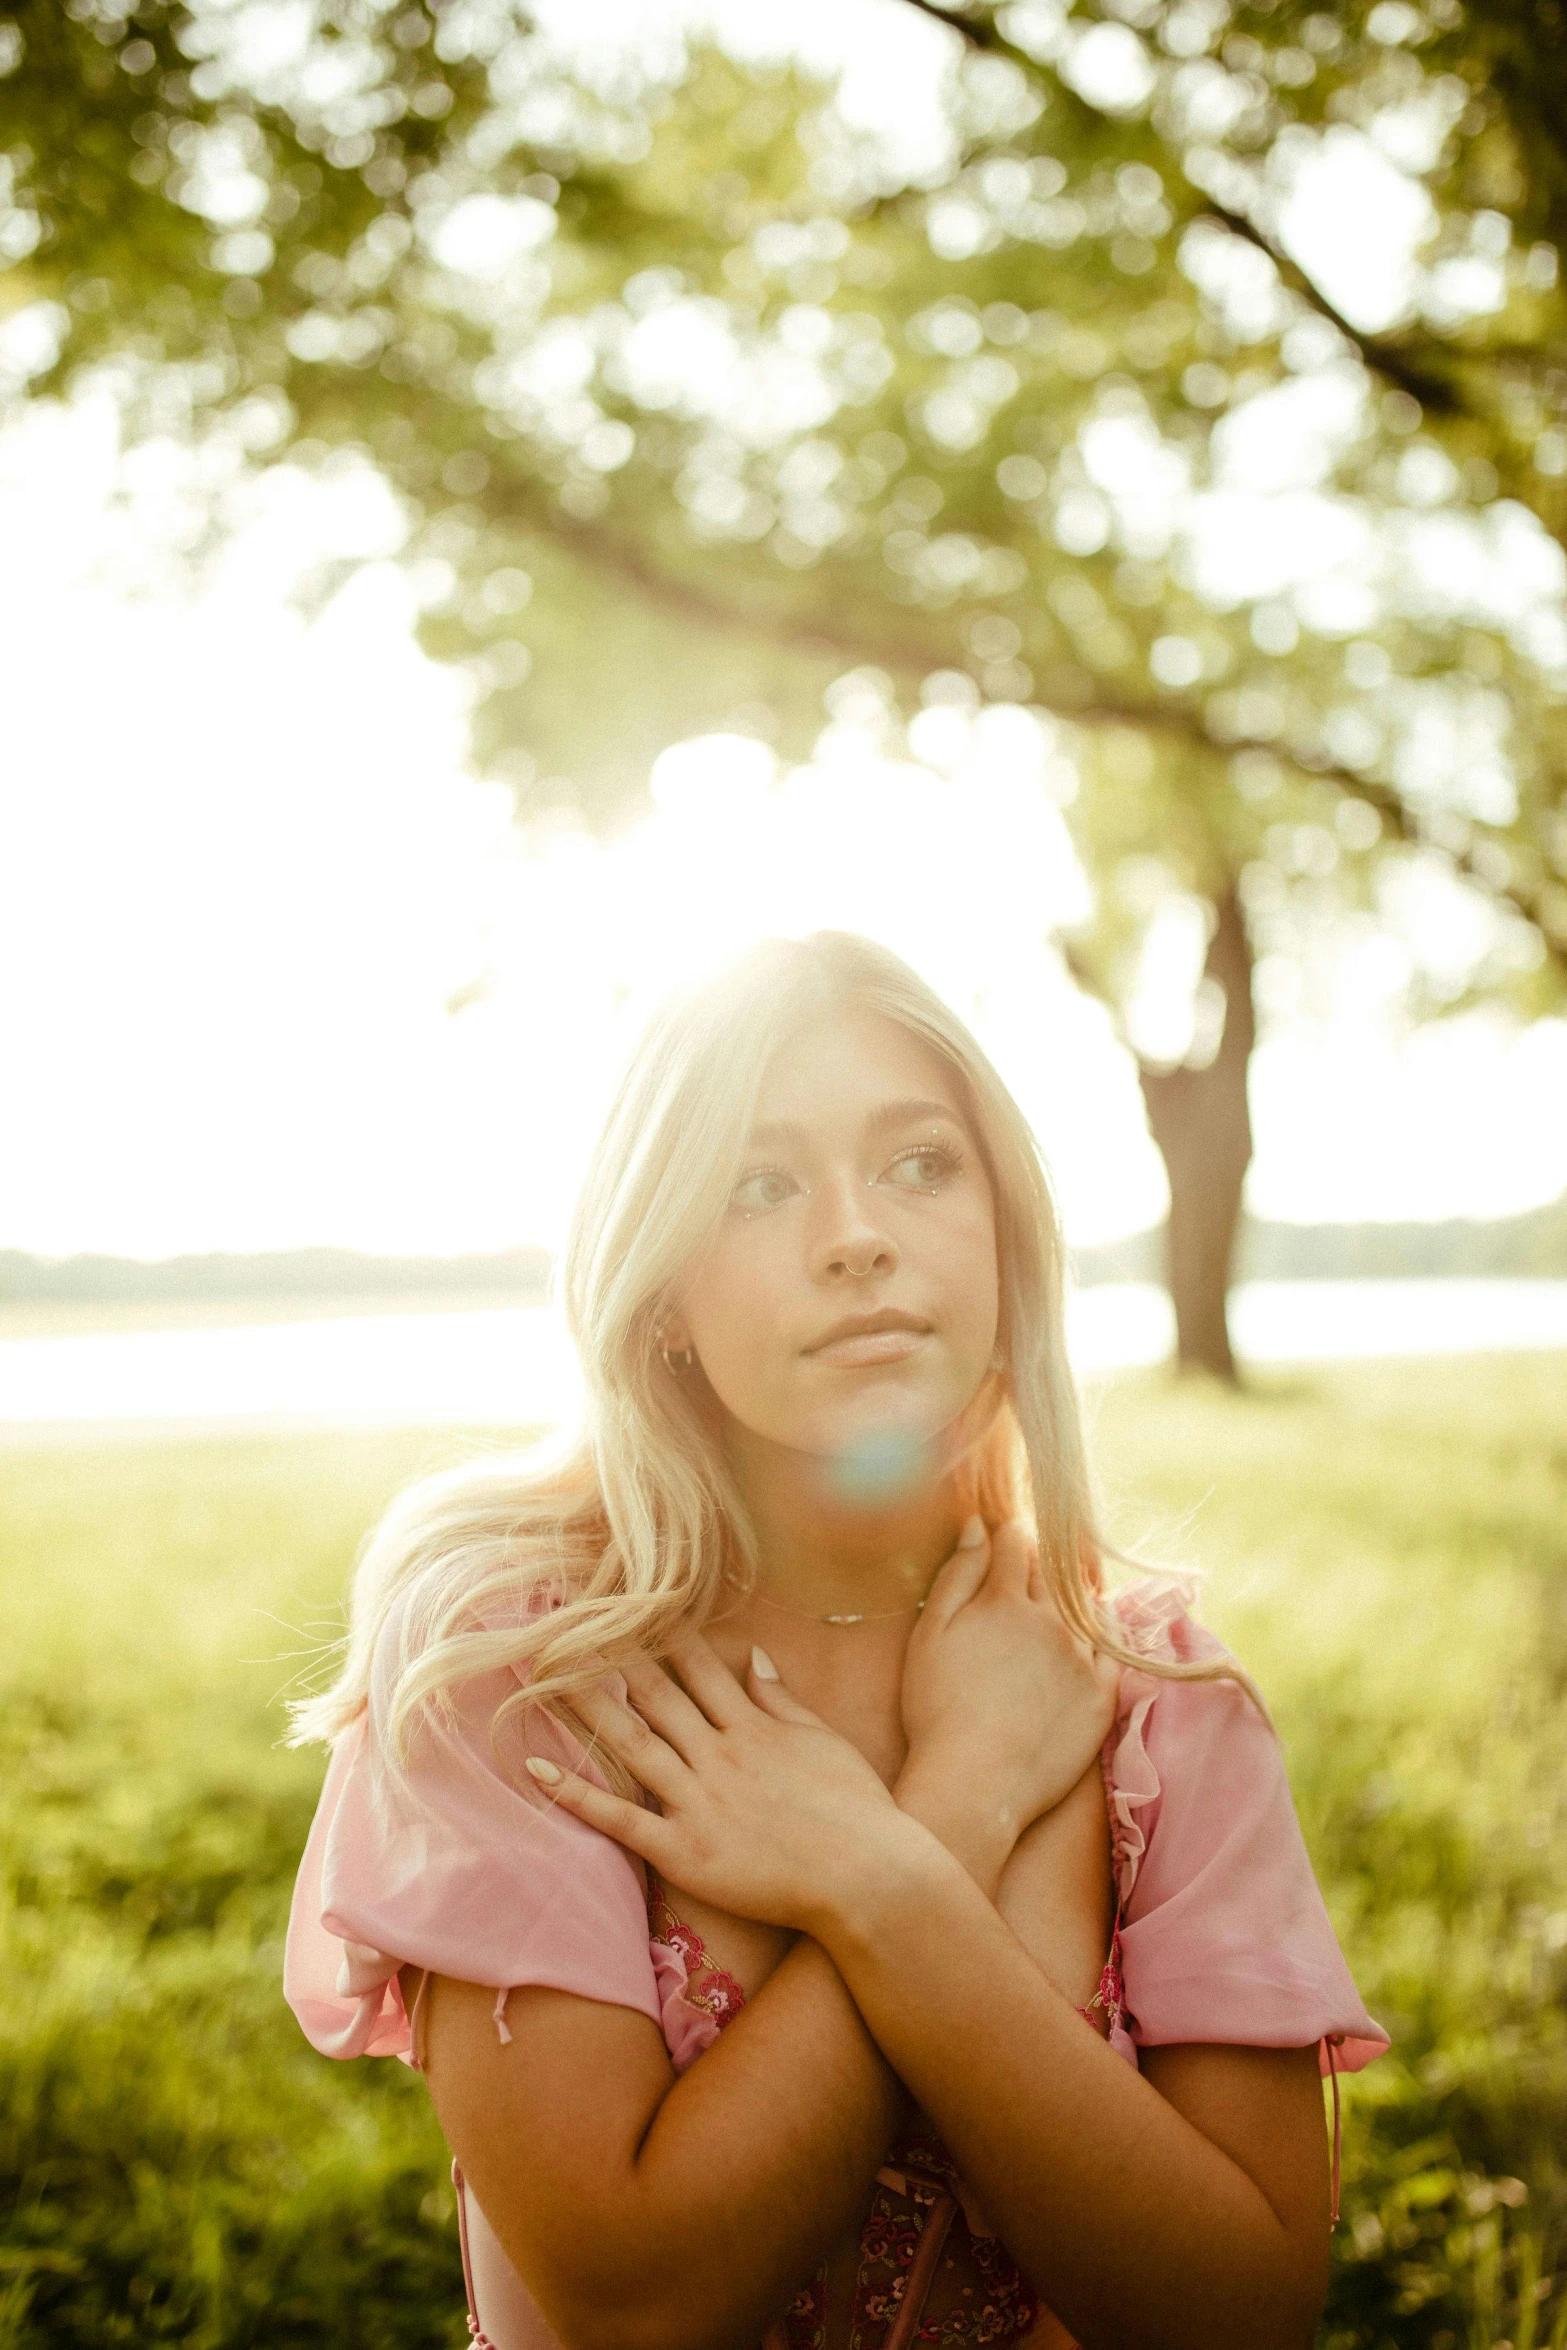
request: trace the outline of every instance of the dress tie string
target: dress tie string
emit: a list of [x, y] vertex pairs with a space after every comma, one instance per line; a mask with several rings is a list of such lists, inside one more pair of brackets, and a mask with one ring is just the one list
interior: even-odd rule
[[1347, 2036], [1342, 2031], [1325, 2035], [1332, 2092], [1331, 2227], [1337, 2228], [1340, 2212], [1342, 2126], [1341, 2103], [1337, 2053]]

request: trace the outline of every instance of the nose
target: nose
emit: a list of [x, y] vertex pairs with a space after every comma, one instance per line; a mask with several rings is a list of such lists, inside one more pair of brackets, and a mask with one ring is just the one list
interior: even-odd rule
[[900, 1261], [895, 1239], [875, 1213], [876, 1193], [861, 1180], [849, 1178], [820, 1188], [817, 1194], [818, 1216], [812, 1242], [812, 1277], [831, 1283], [893, 1273]]

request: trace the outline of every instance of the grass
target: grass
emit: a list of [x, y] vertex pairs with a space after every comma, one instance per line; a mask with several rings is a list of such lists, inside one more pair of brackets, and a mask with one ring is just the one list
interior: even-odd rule
[[[10, 1447], [0, 1506], [0, 1599], [9, 1636], [0, 1665], [0, 1917], [6, 1989], [0, 2027], [0, 2350], [104, 2350], [108, 2344], [179, 2342], [205, 2350], [454, 2350], [466, 2337], [446, 2160], [419, 2083], [397, 2064], [331, 2065], [310, 2052], [279, 1998], [280, 1932], [321, 1764], [278, 1748], [279, 1700], [303, 1646], [332, 1630], [354, 1544], [386, 1495], [461, 1445], [448, 1431]], [[1144, 1378], [1113, 1383], [1096, 1408], [1098, 1442], [1121, 1538], [1207, 1569], [1206, 1616], [1256, 1671], [1280, 1721], [1310, 1847], [1365, 1997], [1396, 2043], [1346, 2094], [1346, 2194], [1323, 2350], [1562, 2350], [1567, 2341], [1567, 1708], [1567, 1356], [1313, 1371], [1239, 1398]]]

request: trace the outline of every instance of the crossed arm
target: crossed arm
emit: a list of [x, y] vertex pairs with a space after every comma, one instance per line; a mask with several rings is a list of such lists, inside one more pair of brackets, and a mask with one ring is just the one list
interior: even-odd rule
[[[700, 1895], [801, 1937], [715, 2045], [677, 2081], [654, 2024], [633, 2012], [538, 1988], [513, 1995], [510, 2047], [497, 2047], [486, 1991], [439, 1980], [427, 1999], [426, 2073], [442, 2126], [504, 2248], [568, 2350], [753, 2350], [764, 2329], [859, 2213], [910, 2094], [936, 2124], [1020, 2267], [1088, 2350], [1306, 2350], [1326, 2287], [1327, 2211], [1324, 2129], [1315, 2051], [1189, 2047], [1146, 2051], [1140, 2076], [1109, 2050], [1013, 1933], [993, 1903], [1018, 1817], [974, 1792], [996, 1775], [957, 1775], [917, 1751], [894, 1798], [860, 1757], [777, 1686], [752, 1678], [744, 1690], [700, 1641], [678, 1659], [683, 1687], [663, 1675], [627, 1676], [635, 1712], [604, 1706], [593, 1725], [661, 1799], [661, 1814], [626, 1804], [568, 1773], [555, 1798]], [[1060, 1836], [1058, 1891], [1063, 1912], [1084, 1899], [1067, 1832]], [[1065, 1832], [1084, 1789], [1080, 1774], [1059, 1809]]]
[[489, 1992], [441, 1979], [430, 1987], [425, 2067], [444, 2132], [503, 2247], [567, 2350], [755, 2350], [765, 2329], [857, 2216], [898, 2122], [903, 2094], [827, 1955], [802, 1939], [709, 2051], [676, 2080], [658, 2028], [638, 2013], [546, 1989], [521, 1989], [509, 2000], [510, 2046], [496, 2046]]

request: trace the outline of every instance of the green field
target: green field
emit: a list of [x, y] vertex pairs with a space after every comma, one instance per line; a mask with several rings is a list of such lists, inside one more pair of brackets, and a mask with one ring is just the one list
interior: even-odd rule
[[[170, 2340], [214, 2350], [453, 2350], [467, 2339], [445, 2161], [418, 2082], [395, 2063], [334, 2066], [313, 2056], [280, 2001], [280, 1930], [321, 1762], [279, 1750], [280, 1701], [309, 1646], [330, 1635], [357, 1537], [393, 1487], [474, 1441], [407, 1432], [86, 1444], [0, 1452], [5, 1986], [0, 2016], [0, 2350], [85, 2350]], [[1324, 2344], [1528, 2350], [1567, 2343], [1567, 1707], [1567, 1356], [1314, 1371], [1239, 1398], [1137, 1378], [1107, 1389], [1096, 1418], [1120, 1538], [1208, 1571], [1207, 1617], [1257, 1672], [1283, 1731], [1309, 1842], [1363, 1991], [1397, 2045], [1347, 2092], [1345, 2215]]]

